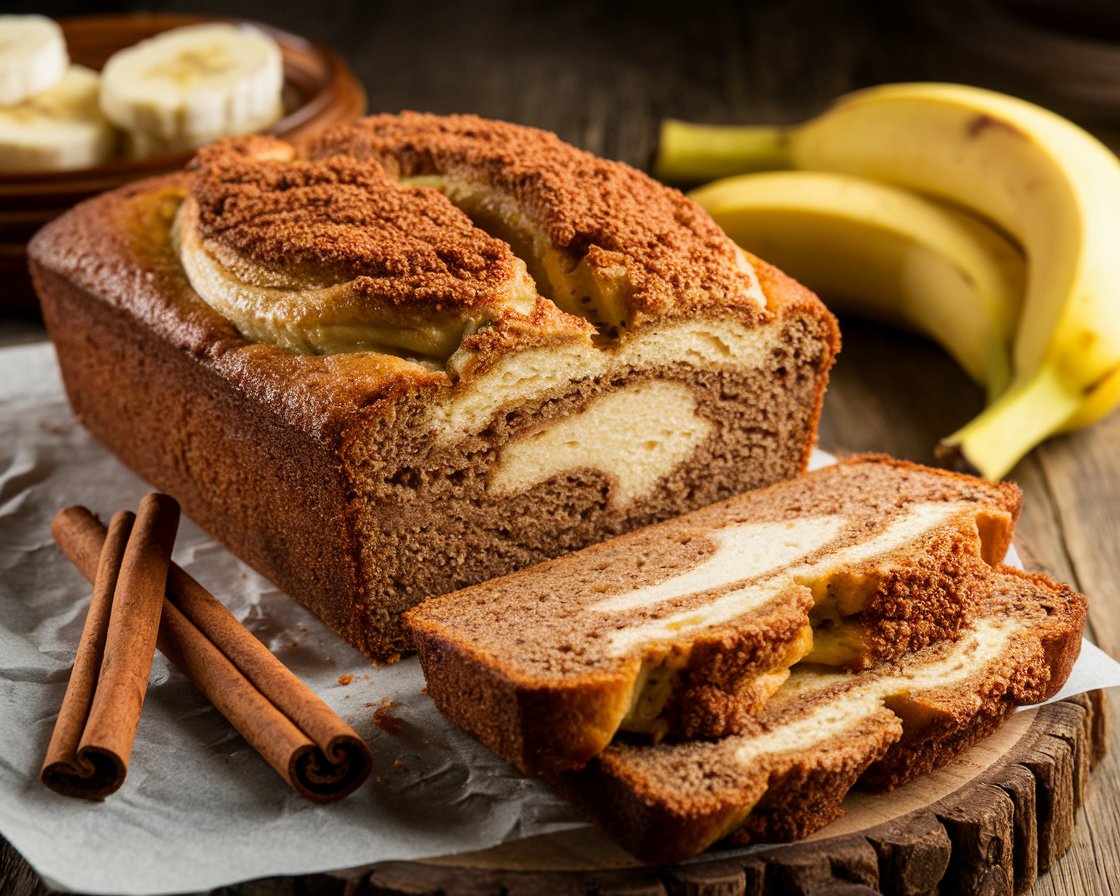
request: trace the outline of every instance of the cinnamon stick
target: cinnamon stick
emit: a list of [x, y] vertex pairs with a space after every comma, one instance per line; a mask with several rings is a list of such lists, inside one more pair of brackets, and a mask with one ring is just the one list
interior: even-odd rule
[[179, 518], [178, 504], [166, 495], [152, 494], [142, 499], [137, 516], [125, 511], [114, 516], [104, 542], [90, 556], [94, 589], [74, 667], [41, 772], [42, 783], [64, 795], [100, 800], [117, 790], [125, 780], [155, 649], [170, 556]]
[[[367, 746], [357, 733], [318, 698], [197, 581], [175, 564], [170, 565], [159, 633], [159, 648], [197, 687], [295, 791], [316, 802], [329, 802], [347, 796], [369, 776], [373, 761]], [[59, 512], [52, 527], [57, 543], [86, 577], [94, 575], [97, 557], [107, 539], [106, 527], [86, 508], [71, 507]]]

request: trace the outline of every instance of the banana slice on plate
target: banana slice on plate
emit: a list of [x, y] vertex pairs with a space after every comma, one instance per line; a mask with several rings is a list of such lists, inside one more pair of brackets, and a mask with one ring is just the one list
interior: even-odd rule
[[[230, 130], [211, 134], [199, 134], [188, 137], [172, 138], [163, 138], [143, 131], [134, 130], [123, 133], [123, 156], [129, 159], [137, 160], [192, 152], [205, 144], [226, 136], [234, 135]], [[238, 133], [252, 133], [266, 130], [283, 115], [282, 103], [278, 100], [276, 108], [255, 124], [249, 123]]]
[[57, 85], [66, 73], [69, 61], [65, 40], [60, 27], [51, 19], [38, 15], [2, 15], [0, 19], [0, 107], [16, 104]]
[[170, 30], [112, 55], [102, 71], [101, 105], [106, 116], [121, 129], [139, 134], [139, 143], [188, 148], [223, 135], [236, 135], [266, 128], [280, 118], [283, 81], [282, 57], [277, 43], [256, 28], [215, 23]]
[[70, 66], [57, 86], [17, 104], [0, 107], [0, 171], [40, 171], [73, 169], [97, 165], [114, 155], [116, 132], [102, 114], [99, 105], [99, 77], [95, 71], [76, 65]]

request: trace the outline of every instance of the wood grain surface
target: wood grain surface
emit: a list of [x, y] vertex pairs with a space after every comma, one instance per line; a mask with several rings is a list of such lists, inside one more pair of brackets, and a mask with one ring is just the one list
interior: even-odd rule
[[[579, 146], [644, 167], [654, 148], [658, 123], [665, 115], [704, 121], [777, 122], [800, 120], [849, 89], [877, 82], [912, 79], [960, 80], [1037, 98], [1039, 59], [1026, 80], [1023, 66], [1001, 66], [995, 56], [975, 53], [932, 24], [922, 5], [868, 0], [792, 0], [788, 2], [588, 3], [383, 3], [358, 0], [316, 6], [292, 2], [149, 2], [146, 10], [215, 13], [259, 18], [324, 43], [348, 60], [367, 90], [370, 110], [468, 111], [548, 128]], [[1103, 731], [1100, 713], [1085, 705], [1061, 709], [1069, 736], [1050, 737], [1031, 761], [1006, 763], [1001, 777], [977, 789], [974, 804], [942, 807], [903, 830], [887, 827], [854, 841], [841, 879], [821, 876], [831, 858], [805, 856], [796, 863], [712, 862], [645, 876], [606, 877], [596, 886], [600, 893], [739, 894], [761, 892], [768, 874], [789, 892], [867, 893], [887, 879], [896, 893], [930, 892], [947, 849], [995, 850], [1009, 836], [1017, 846], [1008, 856], [988, 853], [978, 878], [946, 881], [940, 892], [1011, 893], [1012, 881], [1036, 895], [1085, 896], [1120, 893], [1120, 735]], [[1027, 496], [1019, 531], [1037, 563], [1081, 589], [1090, 599], [1089, 637], [1115, 656], [1120, 652], [1120, 415], [1085, 431], [1053, 440], [1031, 454], [1012, 472]], [[821, 435], [821, 446], [834, 452], [881, 451], [929, 463], [937, 437], [954, 429], [978, 410], [982, 396], [939, 349], [917, 338], [860, 321], [842, 320], [844, 348], [827, 397]], [[1061, 107], [1062, 91], [1049, 91], [1048, 101], [1115, 143], [1120, 110], [1103, 103]], [[0, 851], [0, 894], [43, 893], [43, 886], [10, 849]], [[433, 893], [433, 887], [402, 870], [386, 870], [347, 891]], [[128, 5], [15, 1], [4, 10], [62, 14], [128, 10]], [[332, 881], [262, 882], [242, 892], [341, 892]], [[43, 338], [36, 322], [0, 320], [0, 344]], [[1070, 802], [1083, 795], [1075, 815], [1052, 818], [1053, 793]], [[1120, 719], [1120, 693], [1105, 694], [1104, 707]], [[479, 879], [467, 889], [483, 893], [496, 888]], [[541, 884], [529, 876], [510, 892]], [[1118, 34], [1097, 26], [1096, 41]], [[436, 886], [463, 890], [449, 877]], [[1095, 754], [1100, 763], [1089, 777], [1088, 760]]]

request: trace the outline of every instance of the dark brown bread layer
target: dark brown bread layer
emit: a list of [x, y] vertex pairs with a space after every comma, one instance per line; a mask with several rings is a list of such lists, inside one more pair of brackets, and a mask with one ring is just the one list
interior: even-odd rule
[[[135, 471], [180, 499], [187, 515], [330, 624], [335, 631], [376, 659], [393, 659], [410, 645], [398, 615], [425, 597], [462, 587], [767, 482], [795, 475], [808, 461], [827, 377], [838, 343], [835, 321], [811, 294], [764, 263], [756, 269], [767, 298], [766, 320], [784, 333], [783, 343], [762, 373], [730, 364], [709, 370], [676, 363], [573, 380], [531, 400], [511, 400], [459, 443], [436, 447], [418, 425], [433, 404], [456, 394], [500, 361], [525, 350], [554, 347], [587, 334], [564, 323], [573, 319], [542, 298], [535, 314], [502, 320], [464, 339], [472, 360], [453, 374], [374, 352], [308, 356], [249, 341], [193, 292], [171, 246], [170, 229], [191, 177], [177, 175], [130, 186], [83, 204], [42, 230], [31, 246], [32, 271], [72, 405], [83, 424]], [[485, 484], [503, 447], [541, 422], [575, 412], [598, 396], [651, 378], [680, 380], [691, 389], [713, 433], [649, 495], [622, 508], [610, 504], [611, 480], [593, 469], [580, 469], [509, 497], [486, 494]]]
[[[611, 837], [642, 860], [663, 862], [685, 859], [730, 833], [738, 843], [805, 837], [840, 814], [843, 796], [860, 778], [873, 787], [893, 787], [945, 762], [995, 728], [1017, 706], [1043, 701], [1060, 690], [1080, 649], [1086, 609], [1084, 597], [1042, 575], [1004, 568], [992, 574], [991, 588], [972, 627], [957, 641], [932, 645], [894, 664], [851, 675], [814, 680], [815, 672], [798, 670], [755, 721], [756, 730], [717, 741], [647, 746], [616, 744], [583, 770], [554, 777], [554, 784]], [[908, 680], [932, 667], [934, 683]], [[967, 677], [954, 678], [957, 660], [963, 662]], [[822, 723], [835, 727], [821, 740]]]
[[[858, 458], [702, 509], [689, 515], [427, 603], [406, 615], [433, 698], [446, 715], [524, 771], [536, 773], [581, 765], [604, 748], [619, 725], [644, 663], [670, 673], [673, 690], [664, 714], [671, 733], [681, 737], [720, 736], [742, 729], [765, 699], [749, 689], [756, 677], [786, 668], [801, 657], [788, 651], [812, 618], [809, 588], [781, 578], [785, 568], [829, 557], [834, 551], [868, 542], [921, 503], [962, 504], [950, 517], [860, 564], [815, 576], [822, 604], [859, 598], [864, 609], [838, 621], [863, 633], [864, 650], [847, 666], [864, 667], [957, 634], [983, 591], [989, 568], [982, 558], [1005, 554], [1021, 502], [1018, 488], [879, 457]], [[667, 599], [619, 610], [598, 608], [611, 599], [686, 575], [720, 554], [716, 537], [740, 524], [778, 525], [821, 515], [836, 515], [847, 521], [837, 535], [777, 568], [746, 580], [727, 572], [721, 580]], [[610, 639], [624, 631], [705, 610], [728, 593], [746, 586], [761, 594], [779, 588], [754, 609], [736, 611], [713, 624], [676, 626], [615, 650]]]

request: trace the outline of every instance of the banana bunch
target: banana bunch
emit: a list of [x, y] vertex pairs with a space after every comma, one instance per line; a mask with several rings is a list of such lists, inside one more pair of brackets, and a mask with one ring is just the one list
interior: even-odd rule
[[257, 29], [225, 24], [210, 24], [178, 28], [152, 37], [111, 56], [102, 72], [101, 106], [106, 116], [125, 132], [127, 154], [134, 159], [186, 151], [222, 136], [243, 134], [266, 129], [282, 116], [283, 65], [278, 44]]
[[116, 139], [112, 127], [100, 112], [98, 74], [86, 68], [70, 64], [66, 45], [60, 28], [51, 19], [36, 15], [0, 16], [0, 171], [60, 170], [95, 165], [109, 158], [114, 151]]
[[[943, 344], [988, 391], [988, 403], [981, 414], [940, 443], [939, 457], [992, 479], [1003, 477], [1027, 452], [1050, 435], [1085, 426], [1111, 413], [1120, 403], [1120, 256], [1116, 243], [1120, 219], [1120, 162], [1108, 148], [1067, 120], [1022, 100], [977, 88], [947, 84], [896, 84], [866, 89], [841, 98], [814, 120], [786, 128], [713, 128], [666, 122], [654, 171], [665, 180], [692, 182], [762, 169], [791, 168], [786, 180], [752, 185], [751, 175], [701, 189], [696, 196], [732, 234], [766, 257], [760, 241], [770, 231], [774, 247], [783, 233], [788, 270], [797, 277], [799, 262], [826, 295], [860, 294], [852, 310], [873, 310], [917, 327]], [[1022, 273], [996, 229], [1011, 237], [1024, 260]], [[964, 208], [995, 227], [969, 219], [941, 202]], [[802, 238], [820, 251], [819, 257], [793, 243]]]
[[992, 400], [1006, 389], [1011, 379], [1011, 345], [1025, 280], [1026, 264], [1020, 250], [1000, 233], [963, 211], [892, 186], [853, 176], [811, 171], [778, 171], [725, 178], [690, 194], [736, 242], [788, 272], [842, 310], [922, 332], [940, 344]]

